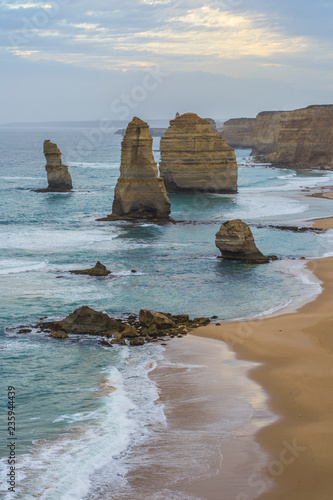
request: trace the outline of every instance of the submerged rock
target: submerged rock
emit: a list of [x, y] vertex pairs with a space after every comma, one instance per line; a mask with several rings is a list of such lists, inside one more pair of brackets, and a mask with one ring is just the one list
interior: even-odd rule
[[213, 131], [209, 122], [193, 113], [186, 113], [170, 121], [170, 125], [160, 143], [161, 154], [160, 173], [164, 180], [167, 192], [184, 193], [196, 193], [200, 192], [227, 193], [237, 192], [237, 179], [238, 171], [236, 157], [233, 148], [228, 145], [223, 138]]
[[66, 165], [62, 164], [61, 153], [57, 145], [49, 140], [44, 140], [44, 154], [47, 162], [45, 167], [47, 172], [48, 186], [46, 189], [37, 191], [50, 192], [65, 192], [69, 191], [73, 188], [72, 184], [72, 180]]
[[120, 174], [115, 190], [114, 200], [111, 215], [101, 220], [130, 220], [142, 218], [147, 219], [168, 219], [171, 209], [171, 205], [165, 188], [163, 179], [158, 176], [158, 168], [153, 156], [152, 147], [152, 138], [149, 133], [148, 128], [148, 124], [136, 117], [134, 117], [127, 127], [125, 136], [122, 143]]
[[80, 270], [71, 270], [70, 273], [79, 275], [100, 276], [106, 276], [110, 274], [111, 272], [102, 264], [98, 261], [94, 267], [90, 269]]
[[254, 240], [253, 235], [248, 225], [238, 218], [237, 220], [228, 221], [224, 223], [216, 234], [215, 244], [221, 252], [224, 259], [237, 260], [252, 263], [269, 263], [269, 258], [263, 255], [256, 246]]
[[64, 331], [60, 330], [56, 331], [53, 331], [49, 336], [49, 337], [54, 338], [60, 339], [64, 339], [68, 338], [68, 336]]
[[137, 338], [136, 338], [130, 341], [130, 345], [133, 346], [137, 346], [144, 345], [145, 341], [143, 337], [139, 337]]

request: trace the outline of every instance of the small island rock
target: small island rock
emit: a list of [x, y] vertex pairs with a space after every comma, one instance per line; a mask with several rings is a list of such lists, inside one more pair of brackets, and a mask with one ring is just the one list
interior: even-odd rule
[[74, 270], [70, 271], [70, 273], [79, 275], [100, 276], [106, 276], [110, 274], [111, 272], [102, 264], [98, 261], [94, 267], [90, 269], [80, 270]]
[[216, 234], [215, 244], [221, 252], [224, 259], [237, 260], [252, 263], [269, 263], [269, 258], [263, 255], [256, 246], [254, 240], [253, 235], [248, 225], [238, 218], [237, 220], [228, 221], [224, 223]]
[[44, 154], [47, 162], [45, 167], [47, 172], [48, 185], [47, 189], [40, 191], [57, 192], [64, 192], [69, 191], [73, 188], [72, 184], [72, 180], [66, 165], [62, 164], [61, 153], [57, 145], [49, 140], [44, 140]]

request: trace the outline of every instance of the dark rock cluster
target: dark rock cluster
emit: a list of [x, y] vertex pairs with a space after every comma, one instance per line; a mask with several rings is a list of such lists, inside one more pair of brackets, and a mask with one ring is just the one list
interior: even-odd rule
[[210, 318], [195, 318], [191, 320], [187, 314], [173, 315], [169, 313], [164, 313], [141, 309], [139, 315], [133, 314], [126, 315], [125, 319], [119, 319], [113, 318], [105, 313], [96, 311], [87, 306], [82, 306], [60, 321], [44, 321], [36, 325], [41, 331], [48, 333], [50, 337], [61, 339], [68, 338], [71, 334], [90, 335], [105, 337], [100, 343], [102, 346], [124, 345], [128, 345], [136, 346], [145, 344], [147, 342], [155, 342], [161, 339], [179, 337], [185, 335], [195, 328], [209, 324]]

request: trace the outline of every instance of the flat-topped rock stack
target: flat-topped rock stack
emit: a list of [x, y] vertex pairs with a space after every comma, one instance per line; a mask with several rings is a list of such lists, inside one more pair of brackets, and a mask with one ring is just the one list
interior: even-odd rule
[[166, 219], [169, 217], [171, 204], [168, 198], [163, 179], [158, 176], [158, 168], [153, 156], [152, 147], [153, 140], [148, 131], [148, 124], [135, 116], [128, 126], [122, 144], [120, 174], [115, 190], [114, 200], [111, 215], [102, 220], [128, 220], [144, 218], [145, 219]]
[[160, 173], [164, 180], [167, 191], [174, 193], [194, 193], [198, 192], [217, 193], [232, 193], [237, 192], [237, 163], [233, 148], [227, 145], [224, 139], [213, 131], [209, 122], [193, 113], [185, 113], [170, 121], [170, 125], [160, 143], [161, 154]]
[[69, 191], [73, 188], [72, 181], [70, 174], [66, 165], [62, 164], [61, 153], [57, 145], [49, 140], [45, 140], [44, 143], [43, 151], [47, 162], [45, 167], [47, 174], [48, 184], [48, 188], [40, 191], [58, 192], [62, 192]]

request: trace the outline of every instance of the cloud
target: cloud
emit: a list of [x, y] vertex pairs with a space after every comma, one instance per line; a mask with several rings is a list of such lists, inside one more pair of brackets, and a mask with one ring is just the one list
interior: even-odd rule
[[[7, 33], [14, 54], [34, 60], [39, 59], [54, 60], [94, 67], [120, 69], [129, 69], [159, 62], [167, 65], [171, 69], [172, 65], [190, 70], [196, 69], [211, 70], [214, 65], [219, 72], [223, 60], [242, 60], [247, 57], [268, 59], [273, 57], [304, 53], [314, 46], [313, 40], [305, 36], [291, 36], [263, 13], [224, 10], [214, 4], [202, 4], [202, 1], [194, 0], [189, 9], [189, 2], [162, 1], [142, 0], [141, 5], [133, 0], [126, 0], [120, 5], [110, 1], [106, 9], [103, 0], [96, 1], [96, 10], [83, 9], [89, 3], [82, 0], [73, 9], [73, 5], [58, 5], [59, 11], [58, 15], [54, 16], [54, 10], [48, 11], [46, 3], [30, 18], [23, 18], [23, 28]], [[13, 6], [18, 8], [24, 4], [14, 4], [7, 12], [13, 11]], [[31, 3], [25, 6], [36, 5]]]

